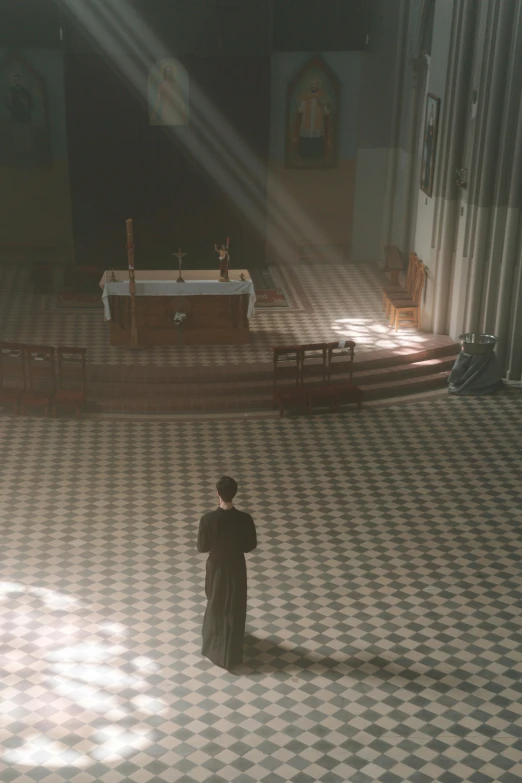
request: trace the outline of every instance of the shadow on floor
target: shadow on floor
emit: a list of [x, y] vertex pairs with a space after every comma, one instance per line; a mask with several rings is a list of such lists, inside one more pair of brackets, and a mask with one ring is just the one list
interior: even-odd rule
[[[322, 657], [319, 653], [314, 653], [304, 647], [298, 647], [291, 650], [284, 646], [265, 639], [260, 639], [247, 633], [244, 640], [243, 664], [232, 671], [233, 674], [252, 677], [283, 672], [287, 675], [294, 674], [300, 674], [303, 679], [307, 679], [306, 672], [311, 669], [309, 678], [317, 676], [317, 671], [313, 668], [319, 666], [326, 670], [321, 673], [324, 677], [331, 679], [338, 679], [345, 675], [338, 669], [348, 666], [356, 679], [364, 679], [372, 675], [367, 671], [360, 671], [358, 677], [358, 669], [366, 664], [371, 666], [384, 680], [395, 676], [396, 672], [384, 671], [389, 667], [394, 669], [394, 663], [379, 656], [379, 650], [359, 651], [352, 657], [348, 648], [343, 660], [326, 656]], [[291, 656], [292, 660], [287, 659]]]

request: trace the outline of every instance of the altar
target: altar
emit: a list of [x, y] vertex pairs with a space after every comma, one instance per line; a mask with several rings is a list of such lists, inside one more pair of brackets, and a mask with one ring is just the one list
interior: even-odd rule
[[[199, 270], [183, 270], [183, 282], [177, 282], [178, 271], [140, 271], [135, 271], [135, 326], [137, 333], [137, 344], [141, 346], [227, 344], [233, 345], [249, 343], [249, 318], [253, 315], [256, 297], [253, 283], [247, 270], [232, 270], [229, 275], [229, 282], [219, 282], [219, 271]], [[105, 272], [100, 282], [104, 307], [105, 319], [110, 322], [110, 344], [116, 346], [131, 345], [132, 314], [128, 272]]]

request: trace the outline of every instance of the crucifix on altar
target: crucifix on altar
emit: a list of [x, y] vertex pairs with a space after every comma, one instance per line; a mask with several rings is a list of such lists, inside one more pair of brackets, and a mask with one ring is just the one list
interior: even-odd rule
[[176, 253], [171, 254], [178, 259], [178, 265], [179, 275], [176, 281], [178, 283], [183, 283], [185, 282], [182, 276], [181, 269], [182, 271], [182, 265], [183, 257], [189, 254], [187, 253], [183, 253], [180, 248], [178, 248], [178, 252]]

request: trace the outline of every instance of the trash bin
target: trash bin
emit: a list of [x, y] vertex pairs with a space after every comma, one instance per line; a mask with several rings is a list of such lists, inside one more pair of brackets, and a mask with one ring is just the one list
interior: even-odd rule
[[460, 335], [459, 340], [462, 349], [456, 360], [448, 379], [449, 393], [459, 395], [484, 395], [494, 393], [503, 387], [502, 372], [494, 350], [497, 340], [496, 336], [479, 333], [467, 333]]

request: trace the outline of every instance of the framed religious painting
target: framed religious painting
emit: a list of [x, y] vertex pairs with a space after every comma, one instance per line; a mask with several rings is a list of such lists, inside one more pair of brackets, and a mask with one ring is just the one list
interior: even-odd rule
[[150, 70], [148, 84], [149, 124], [153, 126], [183, 126], [189, 123], [189, 79], [187, 70], [175, 59], [163, 59], [154, 65]]
[[35, 167], [51, 165], [51, 150], [48, 115], [46, 86], [44, 80], [30, 64], [20, 55], [12, 53], [0, 65], [0, 166], [13, 167]]
[[337, 164], [339, 101], [339, 83], [336, 76], [321, 57], [316, 54], [296, 76], [288, 86], [286, 125], [286, 167], [297, 169], [315, 169], [334, 168]]
[[431, 94], [427, 95], [425, 115], [424, 130], [422, 142], [421, 177], [420, 188], [427, 196], [431, 197], [433, 192], [433, 185], [435, 166], [436, 149], [438, 128], [440, 109], [440, 99]]

